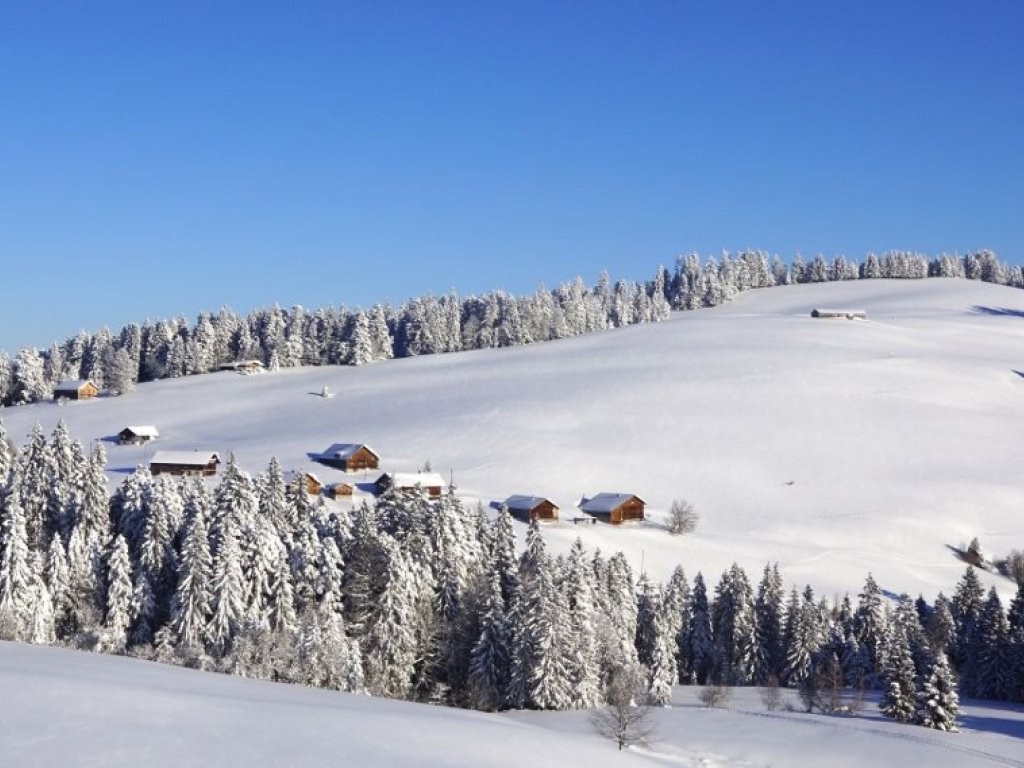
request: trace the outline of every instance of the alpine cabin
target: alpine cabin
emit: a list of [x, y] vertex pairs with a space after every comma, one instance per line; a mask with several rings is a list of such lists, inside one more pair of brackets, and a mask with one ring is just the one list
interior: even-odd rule
[[589, 499], [585, 499], [578, 505], [581, 510], [595, 517], [603, 519], [612, 524], [619, 524], [629, 521], [644, 520], [645, 502], [636, 495], [630, 494], [601, 492]]
[[417, 473], [384, 473], [375, 483], [376, 492], [380, 494], [389, 489], [393, 489], [395, 493], [404, 494], [411, 493], [419, 486], [431, 499], [440, 497], [447, 484], [443, 478], [437, 473], [431, 472], [419, 472]]
[[124, 445], [137, 445], [146, 443], [157, 438], [159, 434], [155, 426], [149, 425], [140, 425], [132, 426], [130, 425], [121, 430], [117, 435], [119, 444]]
[[215, 476], [220, 460], [215, 452], [195, 450], [197, 451], [157, 451], [150, 463], [150, 472], [154, 475], [162, 474], [204, 476]]
[[525, 522], [529, 523], [535, 520], [544, 521], [557, 521], [559, 517], [559, 508], [548, 498], [516, 494], [508, 497], [503, 503], [511, 515]]
[[371, 469], [378, 469], [380, 458], [376, 452], [365, 444], [352, 444], [338, 443], [331, 446], [317, 458], [319, 462], [328, 466], [348, 472]]
[[54, 392], [54, 399], [86, 400], [95, 398], [99, 393], [99, 389], [94, 383], [89, 380], [74, 380], [62, 382], [55, 387]]

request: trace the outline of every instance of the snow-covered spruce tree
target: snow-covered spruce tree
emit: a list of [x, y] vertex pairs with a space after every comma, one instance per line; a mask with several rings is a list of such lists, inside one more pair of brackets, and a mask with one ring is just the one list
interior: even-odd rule
[[950, 608], [950, 602], [941, 591], [937, 596], [930, 615], [925, 626], [925, 636], [934, 654], [947, 654], [955, 642], [956, 627]]
[[568, 630], [567, 647], [571, 650], [568, 656], [568, 673], [570, 684], [570, 697], [569, 706], [573, 708], [591, 708], [597, 705], [601, 698], [601, 671], [599, 665], [593, 571], [581, 540], [577, 538], [568, 556], [560, 588], [565, 594], [568, 612], [567, 619]]
[[408, 558], [391, 538], [381, 538], [380, 545], [384, 567], [380, 592], [366, 619], [366, 631], [361, 642], [364, 672], [368, 690], [375, 695], [396, 698], [405, 698], [410, 693], [416, 659], [415, 604], [417, 593], [415, 582], [417, 575], [413, 573]]
[[880, 665], [878, 650], [879, 646], [887, 631], [887, 618], [886, 609], [881, 591], [871, 574], [869, 574], [859, 598], [858, 606], [854, 614], [854, 630], [857, 641], [867, 654], [872, 669], [878, 669]]
[[678, 678], [678, 670], [675, 657], [675, 634], [672, 630], [674, 624], [670, 617], [670, 608], [664, 600], [660, 600], [654, 615], [653, 626], [653, 645], [649, 667], [650, 671], [650, 682], [647, 697], [648, 703], [655, 706], [667, 706], [671, 703], [672, 689]]
[[211, 616], [206, 631], [212, 655], [219, 657], [227, 653], [234, 638], [242, 626], [246, 608], [246, 589], [242, 567], [242, 553], [239, 541], [238, 522], [228, 516], [219, 523], [219, 544], [213, 559], [211, 590]]
[[799, 594], [794, 587], [787, 608], [787, 617], [784, 635], [784, 642], [786, 654], [786, 661], [783, 674], [786, 684], [790, 686], [798, 686], [812, 675], [814, 668], [814, 660], [821, 646], [819, 633], [817, 609], [813, 601]]
[[689, 657], [691, 661], [693, 673], [693, 682], [699, 685], [704, 685], [712, 682], [715, 664], [715, 647], [712, 633], [711, 618], [705, 583], [702, 575], [699, 570], [694, 580], [692, 609], [689, 636]]
[[882, 672], [883, 694], [878, 706], [884, 716], [902, 722], [912, 722], [914, 717], [916, 689], [914, 665], [908, 641], [905, 633], [899, 624], [893, 623], [884, 641], [884, 652], [885, 666]]
[[986, 597], [977, 621], [977, 628], [971, 637], [973, 643], [964, 649], [966, 656], [961, 675], [964, 694], [972, 698], [1007, 700], [1013, 692], [1011, 688], [1014, 676], [1012, 668], [1012, 657], [1009, 646], [1009, 626], [998, 594], [993, 586]]
[[781, 680], [785, 664], [785, 651], [783, 643], [784, 616], [785, 612], [783, 583], [777, 564], [765, 566], [754, 605], [755, 624], [758, 657], [755, 666], [757, 672], [755, 680], [759, 685], [766, 685], [770, 679]]
[[100, 648], [107, 653], [120, 653], [124, 651], [128, 642], [128, 631], [135, 619], [136, 608], [131, 577], [131, 567], [127, 544], [122, 536], [118, 535], [112, 541], [107, 554], [106, 603], [103, 632], [100, 643]]
[[178, 585], [171, 604], [169, 629], [175, 645], [184, 653], [189, 655], [201, 653], [206, 640], [206, 634], [210, 616], [211, 598], [210, 586], [211, 566], [206, 515], [198, 509], [190, 517], [186, 525], [179, 566]]
[[501, 710], [507, 700], [510, 669], [510, 631], [505, 613], [500, 575], [493, 571], [487, 584], [489, 588], [480, 621], [480, 634], [472, 649], [468, 683], [469, 689], [468, 700], [472, 708], [487, 711]]
[[944, 653], [937, 653], [931, 669], [916, 692], [915, 703], [914, 722], [925, 727], [951, 732], [957, 732], [957, 718], [960, 710], [955, 675], [950, 668]]
[[682, 566], [676, 566], [665, 588], [664, 599], [667, 613], [670, 622], [669, 629], [675, 639], [675, 660], [677, 672], [677, 682], [688, 682], [691, 674], [691, 665], [689, 636], [692, 605], [692, 591]]
[[23, 511], [20, 504], [15, 471], [11, 470], [0, 489], [0, 564], [0, 639], [23, 641], [28, 641], [32, 632], [33, 606], [33, 590], [38, 578], [33, 568], [34, 559], [30, 550]]

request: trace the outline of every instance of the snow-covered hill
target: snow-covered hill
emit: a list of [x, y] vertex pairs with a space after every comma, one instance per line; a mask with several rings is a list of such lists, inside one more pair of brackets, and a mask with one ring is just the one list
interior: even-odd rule
[[962, 733], [949, 734], [883, 720], [871, 703], [858, 718], [764, 711], [755, 689], [737, 690], [727, 710], [703, 710], [691, 688], [677, 688], [673, 706], [656, 711], [651, 748], [621, 752], [592, 732], [586, 712], [523, 712], [492, 715], [217, 675], [124, 658], [0, 642], [0, 764], [24, 768], [146, 766], [150, 768], [193, 766], [258, 767], [356, 766], [446, 768], [461, 766], [594, 766], [680, 765], [697, 767], [785, 765], [794, 768], [925, 765], [937, 768], [972, 766], [1023, 766], [1024, 710], [1007, 705], [968, 704], [964, 709]]
[[[111, 436], [127, 424], [156, 424], [160, 449], [210, 449], [233, 453], [246, 469], [259, 472], [275, 454], [286, 468], [310, 468], [327, 481], [343, 477], [308, 458], [335, 442], [367, 442], [382, 455], [385, 469], [414, 470], [426, 462], [454, 480], [461, 495], [488, 503], [515, 492], [548, 496], [562, 507], [562, 522], [546, 528], [549, 540], [563, 549], [578, 535], [590, 549], [621, 550], [658, 579], [678, 563], [713, 580], [734, 560], [756, 576], [766, 561], [778, 561], [788, 582], [811, 583], [820, 594], [856, 592], [870, 570], [885, 590], [927, 594], [950, 590], [964, 568], [947, 549], [977, 536], [991, 554], [1024, 547], [1018, 507], [1023, 484], [1017, 452], [1024, 425], [1024, 324], [1024, 291], [978, 282], [934, 279], [919, 281], [871, 281], [788, 286], [745, 293], [726, 306], [674, 315], [672, 320], [538, 345], [398, 360], [361, 367], [297, 369], [249, 377], [224, 373], [146, 384], [124, 397], [57, 406], [47, 403], [4, 411], [8, 432], [20, 442], [36, 420], [49, 432], [61, 417], [83, 443]], [[573, 525], [576, 502], [601, 490], [637, 493], [653, 510], [647, 525]], [[702, 519], [695, 535], [671, 538], [657, 523], [674, 497], [693, 500]], [[118, 481], [155, 448], [107, 446], [112, 481]], [[866, 309], [867, 321], [811, 319], [814, 306]], [[1009, 593], [1010, 583], [990, 575], [987, 580]], [[336, 394], [329, 400], [318, 396], [325, 384]]]

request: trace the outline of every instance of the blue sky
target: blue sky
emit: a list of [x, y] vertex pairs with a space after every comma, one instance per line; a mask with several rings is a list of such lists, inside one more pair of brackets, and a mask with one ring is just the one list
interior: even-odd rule
[[988, 247], [1012, 263], [1024, 257], [1024, 3], [1011, 0], [952, 3], [694, 2], [140, 2], [4, 3], [0, 8], [0, 176], [1, 349], [46, 345], [76, 332], [221, 307], [363, 305], [452, 289], [464, 294], [500, 288], [519, 293], [607, 269], [613, 277], [643, 279], [681, 253], [761, 248], [788, 258], [796, 251], [853, 257], [897, 247], [933, 253]]

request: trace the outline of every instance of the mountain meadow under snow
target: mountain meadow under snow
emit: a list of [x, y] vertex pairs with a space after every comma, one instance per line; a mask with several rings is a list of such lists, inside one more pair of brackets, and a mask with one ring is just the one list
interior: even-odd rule
[[[950, 549], [977, 536], [986, 552], [999, 557], [1024, 544], [1019, 518], [1020, 475], [1017, 448], [1024, 418], [1024, 291], [975, 281], [932, 279], [856, 281], [785, 286], [746, 292], [722, 307], [673, 314], [671, 320], [534, 345], [384, 361], [360, 367], [299, 368], [252, 376], [224, 372], [142, 384], [128, 395], [58, 406], [49, 402], [3, 410], [10, 437], [21, 443], [37, 420], [48, 433], [61, 418], [82, 443], [106, 439], [111, 486], [159, 449], [214, 449], [251, 472], [262, 471], [275, 454], [285, 469], [309, 469], [327, 483], [345, 477], [311, 458], [335, 442], [366, 442], [380, 454], [385, 471], [414, 471], [427, 462], [457, 485], [459, 496], [489, 504], [516, 492], [549, 497], [561, 507], [561, 521], [543, 529], [555, 550], [565, 550], [577, 535], [590, 550], [622, 551], [655, 579], [665, 579], [677, 563], [714, 581], [734, 560], [753, 574], [766, 562], [778, 562], [787, 585], [810, 583], [819, 594], [857, 594], [868, 572], [890, 593], [949, 593], [964, 567]], [[573, 524], [580, 498], [604, 491], [635, 493], [648, 502], [648, 521], [620, 526]], [[690, 499], [701, 516], [696, 534], [673, 538], [661, 524], [673, 498]], [[115, 445], [110, 438], [128, 424], [154, 424], [161, 438], [149, 447]], [[814, 319], [809, 314], [816, 306], [864, 309], [868, 320]], [[983, 580], [1012, 597], [1010, 581], [982, 573]], [[368, 485], [376, 472], [356, 476]], [[335, 397], [319, 397], [325, 385]]]
[[357, 766], [447, 768], [459, 766], [593, 766], [784, 766], [798, 768], [925, 765], [934, 768], [974, 766], [1024, 766], [1024, 709], [994, 702], [966, 702], [961, 714], [961, 733], [953, 734], [901, 724], [882, 718], [871, 701], [858, 718], [764, 710], [755, 689], [737, 689], [725, 709], [705, 709], [697, 700], [694, 687], [676, 687], [673, 705], [653, 711], [654, 733], [648, 747], [617, 751], [615, 745], [594, 733], [586, 712], [516, 712], [489, 714], [253, 680], [168, 666], [127, 658], [0, 642], [0, 758], [3, 764], [23, 768], [73, 766], [81, 768], [133, 765], [161, 768], [190, 766], [261, 767]]

